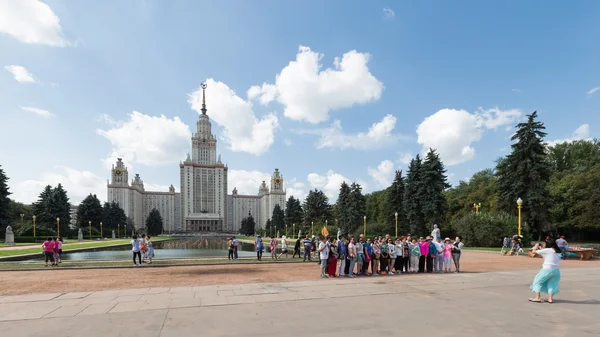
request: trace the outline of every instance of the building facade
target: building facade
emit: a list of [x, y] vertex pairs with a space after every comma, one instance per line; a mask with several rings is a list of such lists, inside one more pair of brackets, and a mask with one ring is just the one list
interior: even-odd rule
[[165, 232], [239, 232], [242, 219], [252, 213], [259, 228], [264, 228], [276, 204], [285, 209], [286, 193], [284, 188], [283, 179], [277, 168], [272, 175], [270, 189], [263, 180], [257, 195], [239, 195], [234, 187], [233, 195], [227, 195], [228, 168], [217, 154], [217, 139], [212, 133], [212, 126], [207, 113], [205, 94], [206, 85], [202, 84], [203, 93], [201, 113], [196, 124], [196, 131], [192, 137], [192, 152], [179, 165], [181, 191], [177, 194], [172, 184], [168, 192], [145, 191], [142, 180], [137, 173], [129, 184], [128, 170], [120, 157], [113, 166], [111, 179], [107, 185], [109, 202], [117, 202], [124, 210], [126, 215], [131, 218], [138, 229], [144, 228], [146, 219], [153, 207], [158, 209], [163, 218]]

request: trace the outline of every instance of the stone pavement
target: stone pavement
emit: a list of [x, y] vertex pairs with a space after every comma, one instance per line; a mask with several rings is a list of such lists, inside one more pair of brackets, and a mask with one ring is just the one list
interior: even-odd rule
[[79, 293], [38, 294], [0, 297], [0, 330], [3, 336], [99, 336], [178, 336], [309, 336], [342, 335], [349, 337], [374, 333], [381, 335], [410, 334], [445, 336], [504, 336], [538, 334], [553, 336], [597, 336], [600, 331], [600, 324], [597, 318], [600, 307], [600, 268], [563, 269], [562, 291], [554, 304], [540, 304], [526, 302], [531, 295], [528, 287], [536, 271], [423, 275], [408, 275], [292, 282], [167, 288], [147, 288]]

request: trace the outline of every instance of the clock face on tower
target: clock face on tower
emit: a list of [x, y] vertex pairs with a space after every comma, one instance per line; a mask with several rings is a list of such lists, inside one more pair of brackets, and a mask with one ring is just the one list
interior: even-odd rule
[[118, 176], [122, 175], [122, 171], [120, 169], [116, 169], [118, 170], [115, 170], [115, 174]]
[[281, 178], [275, 178], [275, 180], [274, 180], [276, 184], [279, 184], [283, 181], [282, 180]]

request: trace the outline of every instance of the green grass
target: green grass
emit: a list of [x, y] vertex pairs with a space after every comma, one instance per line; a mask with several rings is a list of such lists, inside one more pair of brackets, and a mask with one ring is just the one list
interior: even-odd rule
[[4, 243], [0, 243], [0, 247], [6, 247], [23, 246], [33, 245], [36, 243], [17, 243], [14, 245], [9, 245]]
[[[90, 241], [86, 243], [77, 244], [67, 243], [63, 245], [63, 252], [66, 252], [79, 249], [94, 248], [104, 247], [116, 245], [120, 245], [129, 244], [131, 240], [129, 239], [121, 239], [119, 240], [95, 241]], [[27, 249], [5, 250], [0, 250], [0, 257], [13, 256], [19, 255], [34, 254], [41, 254], [41, 248], [25, 248]], [[154, 242], [161, 241], [172, 240], [172, 237], [157, 237], [152, 239]]]

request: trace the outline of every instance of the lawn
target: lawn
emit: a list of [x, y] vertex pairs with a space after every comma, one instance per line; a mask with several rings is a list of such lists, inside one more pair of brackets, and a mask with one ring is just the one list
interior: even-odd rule
[[[63, 245], [63, 252], [67, 252], [73, 250], [91, 248], [95, 248], [111, 246], [129, 244], [131, 240], [127, 239], [120, 240], [96, 241], [95, 242], [91, 241], [84, 243], [77, 244], [73, 244], [67, 243]], [[5, 250], [0, 250], [0, 257], [13, 256], [19, 255], [34, 254], [41, 253], [41, 248], [25, 248], [27, 249]], [[172, 240], [172, 237], [157, 237], [153, 239], [154, 242], [159, 241]]]

